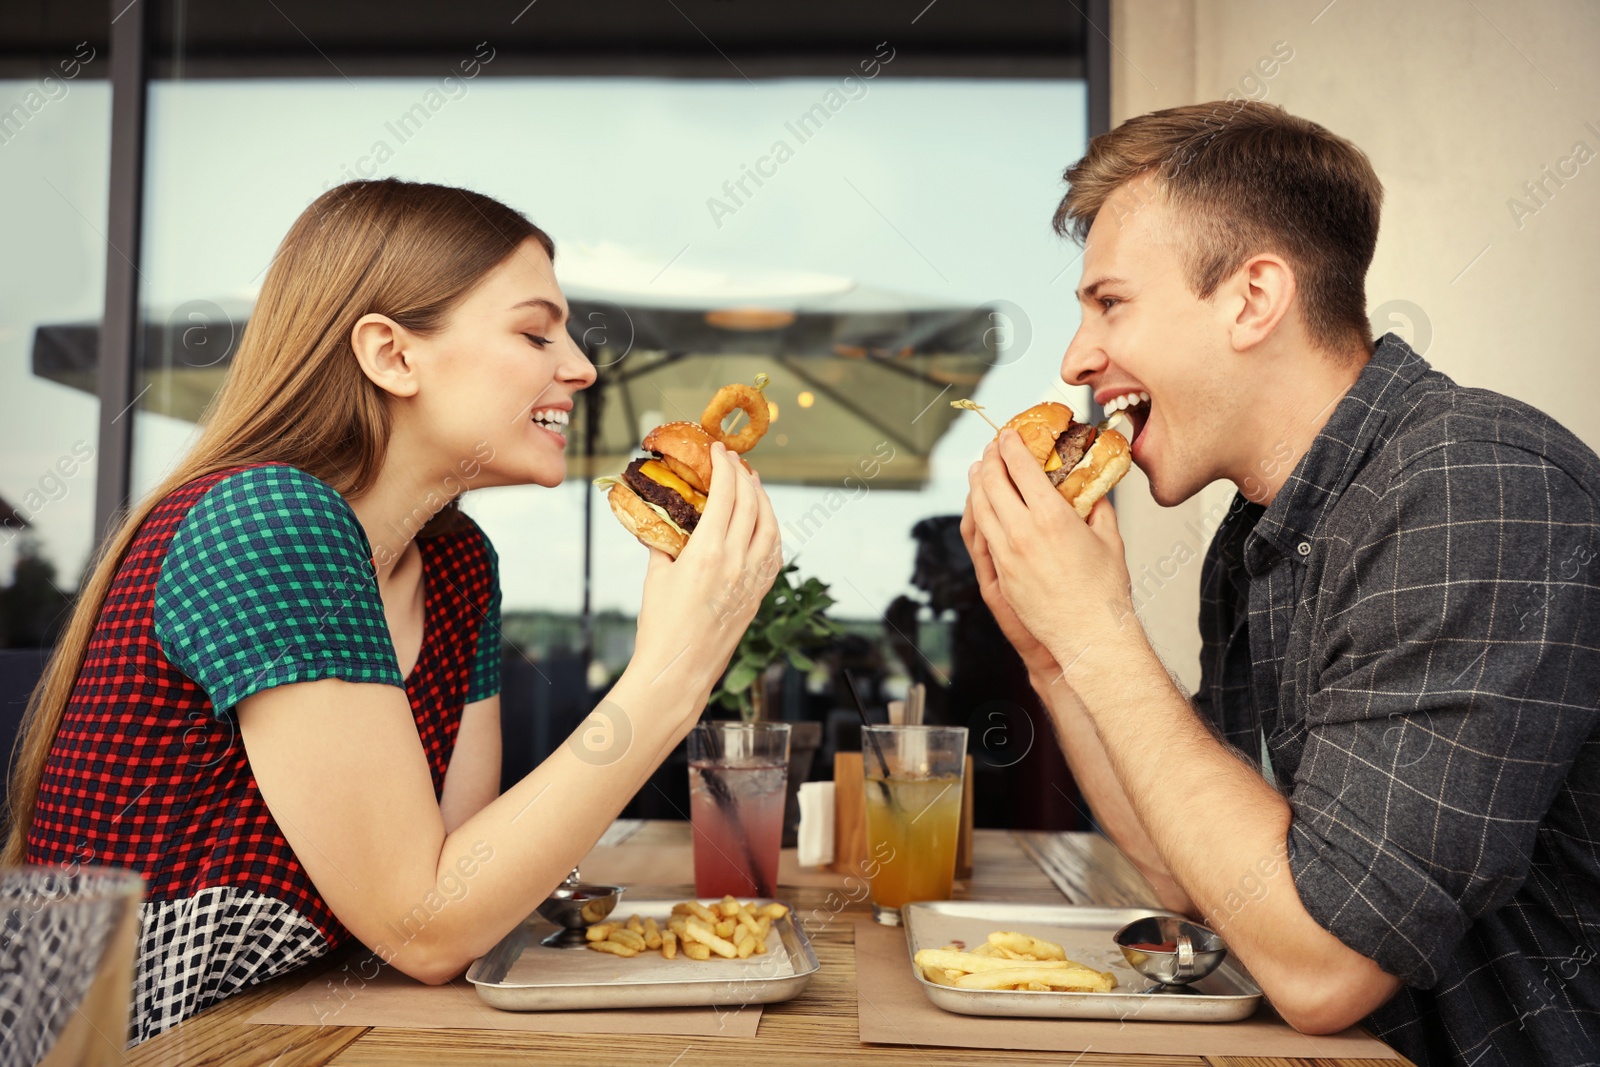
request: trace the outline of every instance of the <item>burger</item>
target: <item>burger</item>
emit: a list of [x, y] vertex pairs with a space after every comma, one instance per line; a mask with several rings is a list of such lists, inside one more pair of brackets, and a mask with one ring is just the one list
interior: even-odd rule
[[624, 527], [643, 543], [676, 558], [686, 544], [703, 511], [711, 479], [710, 436], [698, 424], [682, 421], [659, 425], [646, 436], [641, 445], [652, 455], [632, 460], [619, 478], [611, 479], [607, 499], [612, 511]]
[[1086, 519], [1094, 505], [1118, 483], [1131, 467], [1131, 452], [1126, 435], [1108, 426], [1102, 429], [1075, 421], [1072, 409], [1058, 402], [1047, 401], [1029, 408], [1015, 416], [1000, 429], [1016, 429], [1023, 443], [1042, 466], [1051, 483], [1082, 518]]
[[643, 438], [642, 447], [652, 455], [632, 460], [620, 477], [597, 480], [608, 487], [607, 502], [622, 525], [643, 543], [676, 558], [686, 544], [704, 509], [712, 475], [710, 448], [714, 439], [698, 424], [681, 420], [660, 425]]
[[[753, 387], [735, 383], [721, 387], [704, 410], [700, 423], [677, 421], [663, 424], [646, 434], [641, 446], [652, 455], [633, 460], [620, 476], [597, 478], [595, 485], [608, 488], [607, 498], [614, 515], [640, 542], [677, 558], [694, 530], [705, 507], [712, 477], [711, 446], [718, 441], [749, 471], [749, 466], [738, 453], [750, 450], [765, 433], [771, 417], [768, 402], [762, 392], [769, 378], [759, 373]], [[723, 427], [724, 417], [737, 408], [749, 416], [749, 425], [736, 433]]]

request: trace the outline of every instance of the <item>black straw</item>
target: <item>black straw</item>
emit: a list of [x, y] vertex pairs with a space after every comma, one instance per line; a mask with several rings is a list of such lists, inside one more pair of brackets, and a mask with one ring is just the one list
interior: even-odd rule
[[868, 729], [872, 724], [865, 706], [847, 669], [841, 669], [861, 719], [863, 740], [870, 745], [879, 764], [883, 778], [879, 782], [886, 803], [892, 803], [893, 798], [886, 781], [891, 775], [881, 746], [875, 735]]
[[[766, 883], [764, 872], [757, 860], [737, 803], [717, 766], [707, 766], [700, 769], [703, 780], [716, 803], [723, 813], [726, 823], [732, 828], [744, 855], [758, 897], [772, 898], [775, 888]], [[708, 747], [718, 747], [709, 739], [715, 736], [715, 730], [708, 730]], [[716, 758], [721, 758], [726, 752], [722, 749]]]

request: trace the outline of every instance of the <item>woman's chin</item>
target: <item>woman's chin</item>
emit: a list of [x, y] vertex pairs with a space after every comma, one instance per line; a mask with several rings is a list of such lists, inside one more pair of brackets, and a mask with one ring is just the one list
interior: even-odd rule
[[548, 488], [554, 488], [560, 486], [566, 479], [566, 465], [564, 461], [559, 461], [553, 465], [547, 461], [538, 464], [530, 472], [525, 484], [533, 484]]
[[558, 459], [553, 461], [548, 457], [530, 457], [524, 462], [512, 467], [497, 461], [492, 468], [486, 466], [477, 478], [473, 479], [472, 488], [488, 488], [535, 485], [551, 488], [561, 485], [566, 480], [567, 472], [564, 460]]

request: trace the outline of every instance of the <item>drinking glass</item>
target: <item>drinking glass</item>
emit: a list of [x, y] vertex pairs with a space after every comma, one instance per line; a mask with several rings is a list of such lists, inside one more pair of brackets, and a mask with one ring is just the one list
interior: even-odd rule
[[[144, 882], [138, 872], [72, 865], [63, 867], [22, 866], [0, 873], [0, 1029], [17, 1062], [52, 1066], [96, 1067], [127, 1062], [124, 1050], [127, 1041]], [[11, 1055], [0, 1055], [0, 1061], [11, 1062]]]
[[699, 724], [689, 736], [691, 819], [693, 830], [696, 892], [698, 897], [772, 897], [775, 893], [785, 805], [790, 729], [787, 723], [752, 723], [713, 721]]
[[967, 733], [965, 727], [876, 725], [863, 728], [862, 754], [864, 771], [868, 846], [871, 864], [870, 893], [874, 920], [887, 925], [900, 925], [900, 906], [912, 902], [950, 899], [960, 826]]

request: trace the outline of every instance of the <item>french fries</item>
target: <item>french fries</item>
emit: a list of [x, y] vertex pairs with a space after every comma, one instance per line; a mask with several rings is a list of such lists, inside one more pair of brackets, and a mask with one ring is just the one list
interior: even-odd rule
[[914, 961], [925, 979], [932, 983], [966, 989], [1083, 992], [1108, 992], [1117, 984], [1113, 973], [1098, 971], [1068, 959], [1061, 945], [1016, 932], [997, 931], [988, 935], [987, 941], [969, 952], [951, 946], [939, 949], [922, 949], [915, 954]]
[[599, 951], [613, 954], [624, 957], [632, 957], [638, 954], [636, 950], [620, 942], [608, 940], [588, 942], [587, 947]]
[[997, 931], [988, 934], [987, 943], [994, 945], [1004, 954], [1014, 959], [1019, 958], [1037, 960], [1066, 960], [1065, 951], [1061, 945], [1035, 938], [1025, 934], [1013, 932]]
[[[671, 960], [680, 955], [699, 961], [714, 959], [744, 959], [765, 954], [772, 923], [788, 914], [788, 906], [778, 903], [760, 904], [741, 902], [730, 895], [710, 906], [690, 900], [674, 904], [664, 927], [653, 918], [641, 919], [638, 915], [593, 924], [585, 931], [586, 947], [627, 959], [648, 952], [659, 951], [663, 958]], [[1009, 965], [1013, 962], [996, 959], [994, 963]], [[957, 975], [968, 972], [952, 971], [951, 983]]]
[[698, 919], [692, 918], [686, 921], [685, 936], [692, 940], [704, 944], [723, 958], [734, 958], [738, 955], [736, 947], [713, 928], [709, 928]]
[[1084, 967], [1062, 968], [1047, 968], [1036, 963], [962, 975], [954, 984], [960, 988], [993, 990], [998, 989], [1027, 989], [1036, 983], [1048, 988], [1074, 992], [1109, 992], [1115, 983], [1115, 977], [1108, 972], [1097, 972]]

